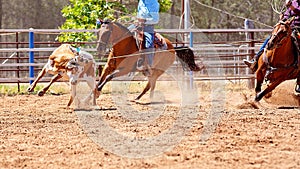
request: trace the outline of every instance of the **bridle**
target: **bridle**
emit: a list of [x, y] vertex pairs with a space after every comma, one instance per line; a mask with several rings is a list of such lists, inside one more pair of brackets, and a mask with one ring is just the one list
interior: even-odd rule
[[110, 25], [109, 26], [110, 22], [108, 21], [100, 21], [101, 27], [104, 25], [107, 25], [108, 27], [108, 32], [107, 30], [108, 35], [109, 36], [107, 36], [105, 41], [102, 41], [102, 38], [103, 34], [102, 33], [101, 37], [99, 37], [99, 39], [98, 43], [104, 45], [106, 47], [110, 38], [112, 31], [112, 29]]
[[[106, 40], [107, 41], [103, 42], [101, 37], [99, 43], [101, 43], [105, 45], [105, 46], [107, 45], [113, 31], [113, 27], [114, 26], [110, 25], [114, 23], [112, 22], [107, 21], [102, 23], [108, 26], [108, 31], [106, 31], [108, 34], [106, 38]], [[128, 30], [125, 31], [127, 32], [118, 37], [114, 38], [111, 42], [113, 45], [119, 42], [123, 39], [125, 39], [123, 38], [129, 35], [127, 34], [132, 35], [132, 33]]]
[[[105, 41], [102, 41], [102, 37], [99, 37], [99, 39], [100, 39], [98, 43], [99, 43], [105, 46], [106, 49], [107, 44], [108, 44], [112, 34], [114, 26], [111, 24], [114, 24], [118, 26], [122, 29], [126, 29], [126, 33], [121, 34], [119, 37], [113, 37], [115, 38], [111, 40], [112, 45], [114, 45], [120, 42], [129, 35], [132, 36], [132, 33], [125, 27], [124, 27], [118, 23], [108, 21], [100, 23], [102, 24], [101, 28], [103, 26], [107, 26], [107, 27], [105, 32], [107, 33]], [[116, 66], [116, 59], [120, 57], [116, 56], [114, 56], [114, 49], [113, 47], [110, 51], [113, 55], [113, 57], [110, 58], [113, 65]], [[104, 34], [100, 35], [103, 36], [103, 35]]]
[[[277, 40], [280, 42], [278, 42], [270, 49], [275, 49], [281, 47], [286, 39], [290, 36], [292, 31], [290, 27], [290, 24], [282, 21], [279, 22], [279, 23], [275, 25], [275, 27], [279, 25], [283, 25], [289, 30], [284, 32], [281, 30], [277, 31], [277, 33], [272, 34], [272, 40]], [[268, 49], [266, 48], [265, 48], [263, 56], [263, 60], [267, 67], [267, 72], [265, 76], [266, 80], [265, 78], [266, 81], [269, 80], [270, 76], [276, 71], [280, 71], [288, 69], [294, 66], [292, 65], [294, 64], [287, 64], [280, 66], [274, 67], [270, 65], [269, 59], [266, 54]], [[282, 32], [285, 34], [280, 36], [279, 35]], [[280, 27], [279, 29], [281, 29]]]
[[290, 36], [291, 32], [290, 25], [285, 23], [286, 22], [280, 21], [275, 27], [279, 25], [283, 25], [288, 27], [288, 29], [287, 27], [288, 31], [284, 32], [284, 36], [280, 37], [278, 32], [274, 34], [272, 34], [273, 39], [272, 37], [271, 39], [273, 40], [277, 40], [279, 41], [275, 46], [275, 48], [278, 48], [282, 46], [284, 41], [285, 41], [289, 34]]

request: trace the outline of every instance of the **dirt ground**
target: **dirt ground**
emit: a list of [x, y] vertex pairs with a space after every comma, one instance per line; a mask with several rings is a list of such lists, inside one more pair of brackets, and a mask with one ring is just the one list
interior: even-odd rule
[[[197, 112], [196, 119], [192, 119], [193, 123], [178, 144], [157, 155], [141, 158], [134, 158], [126, 156], [124, 150], [116, 153], [107, 148], [96, 143], [87, 132], [79, 114], [74, 111], [74, 107], [66, 108], [69, 95], [46, 95], [42, 97], [31, 95], [0, 96], [0, 168], [140, 168], [253, 168], [300, 168], [300, 119], [299, 102], [297, 98], [293, 96], [293, 88], [294, 82], [287, 82], [278, 87], [271, 98], [262, 100], [259, 109], [255, 109], [250, 102], [254, 98], [252, 90], [236, 87], [225, 88], [225, 99], [220, 116], [215, 115], [218, 119], [209, 121], [213, 108], [214, 100], [220, 107], [220, 96], [212, 97], [210, 88], [202, 84], [197, 86], [199, 102], [193, 108], [193, 112]], [[174, 93], [166, 93], [163, 99], [151, 104], [146, 100], [136, 103], [129, 101], [121, 104], [117, 99], [122, 95], [114, 94], [102, 94], [97, 101], [99, 108], [93, 111], [102, 115], [104, 120], [109, 121], [109, 125], [120, 133], [125, 133], [126, 136], [132, 135], [139, 138], [152, 137], [170, 129], [175, 122], [180, 106], [180, 98]], [[153, 123], [144, 125], [142, 124], [132, 125], [130, 120], [123, 118], [119, 111], [127, 105], [137, 110], [147, 110], [151, 117], [151, 109], [158, 109], [162, 107], [164, 113], [154, 117]], [[206, 135], [208, 122], [213, 122], [211, 132]], [[126, 95], [132, 97], [138, 95], [136, 93]], [[161, 89], [161, 94], [165, 90]]]

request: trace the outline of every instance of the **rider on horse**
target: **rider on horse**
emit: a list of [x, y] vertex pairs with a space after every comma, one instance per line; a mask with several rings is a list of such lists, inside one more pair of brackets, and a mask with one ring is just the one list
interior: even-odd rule
[[[286, 4], [287, 10], [283, 14], [281, 17], [282, 20], [287, 20], [288, 18], [295, 17], [292, 24], [291, 25], [293, 31], [292, 35], [294, 39], [294, 43], [296, 48], [295, 53], [295, 66], [298, 66], [298, 52], [299, 47], [297, 39], [297, 34], [299, 33], [300, 27], [300, 0], [286, 0]], [[257, 69], [257, 62], [260, 56], [263, 52], [270, 38], [270, 35], [264, 42], [257, 54], [254, 57], [251, 61], [245, 60], [244, 61], [245, 64], [249, 67], [250, 67], [253, 72], [255, 72]], [[299, 90], [300, 92], [300, 87]]]
[[142, 70], [143, 70], [144, 74], [148, 75], [148, 77], [151, 73], [151, 68], [153, 63], [154, 51], [154, 40], [155, 36], [154, 31], [154, 25], [158, 23], [159, 19], [159, 5], [158, 0], [140, 0], [138, 4], [138, 9], [137, 16], [139, 24], [139, 25], [142, 29], [143, 35], [143, 48], [145, 48], [144, 52], [146, 53], [141, 58], [138, 62], [137, 65], [137, 69]]

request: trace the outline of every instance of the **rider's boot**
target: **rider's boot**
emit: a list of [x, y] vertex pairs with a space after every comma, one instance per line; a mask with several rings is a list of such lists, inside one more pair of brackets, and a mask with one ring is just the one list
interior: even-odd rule
[[248, 61], [250, 60], [245, 60], [245, 59], [243, 60], [246, 65], [251, 69], [253, 73], [256, 72], [256, 71], [258, 67], [257, 63], [260, 56], [263, 52], [263, 50], [260, 51], [254, 56], [252, 60]]
[[144, 57], [140, 57], [137, 62], [137, 66], [136, 68], [137, 70], [142, 71], [143, 75], [147, 77], [151, 76], [152, 73], [151, 68], [147, 61], [146, 62]]
[[257, 61], [254, 57], [252, 60], [243, 60], [246, 65], [253, 71], [251, 72], [255, 72], [257, 68], [256, 64], [257, 66]]

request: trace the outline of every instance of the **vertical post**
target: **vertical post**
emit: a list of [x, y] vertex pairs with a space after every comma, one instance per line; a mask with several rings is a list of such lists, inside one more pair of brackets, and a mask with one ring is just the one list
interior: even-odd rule
[[[16, 49], [19, 49], [19, 34], [20, 33], [16, 32]], [[17, 66], [17, 78], [19, 79], [20, 77], [20, 68], [21, 67]], [[17, 62], [19, 65], [20, 61], [20, 56], [18, 51], [17, 53]], [[18, 84], [17, 82], [18, 88], [18, 92], [20, 92], [20, 82], [18, 79]]]
[[[248, 46], [250, 47], [254, 47], [254, 41], [253, 43], [254, 37], [254, 32], [246, 32], [246, 40], [247, 42], [250, 41]], [[254, 23], [247, 19], [245, 19], [244, 24], [245, 30], [252, 29], [254, 29]], [[254, 79], [250, 79], [248, 83], [248, 87], [250, 88], [254, 88]], [[255, 52], [252, 48], [250, 51], [249, 49], [247, 53], [250, 53], [252, 59], [253, 57]], [[249, 74], [249, 68], [247, 68], [247, 74]], [[250, 58], [249, 54], [247, 57], [248, 61]]]
[[[34, 35], [33, 28], [28, 29], [30, 30], [29, 33], [29, 49], [34, 49]], [[33, 82], [34, 81], [30, 78], [34, 78], [34, 66], [30, 65], [29, 68], [29, 79], [30, 77], [29, 83], [32, 84]], [[32, 64], [34, 63], [34, 53], [33, 51], [29, 51], [29, 63]]]
[[[184, 0], [184, 27], [185, 29], [189, 29], [190, 27], [190, 5], [189, 0]], [[194, 81], [193, 76], [193, 72], [191, 71], [188, 72], [189, 80], [189, 88], [192, 89], [193, 89], [193, 83]], [[191, 47], [193, 47], [193, 33], [191, 32], [189, 33], [189, 37], [188, 39], [188, 35], [187, 34], [185, 40], [188, 40], [189, 39], [189, 45]]]
[[[188, 72], [190, 73], [190, 89], [193, 89], [194, 80], [193, 75], [193, 71]], [[193, 32], [190, 32], [190, 47], [193, 47]]]
[[[189, 29], [190, 27], [190, 7], [189, 0], [184, 0], [184, 29]], [[185, 38], [186, 36], [185, 40], [188, 40], [188, 36], [189, 35], [185, 34]]]

